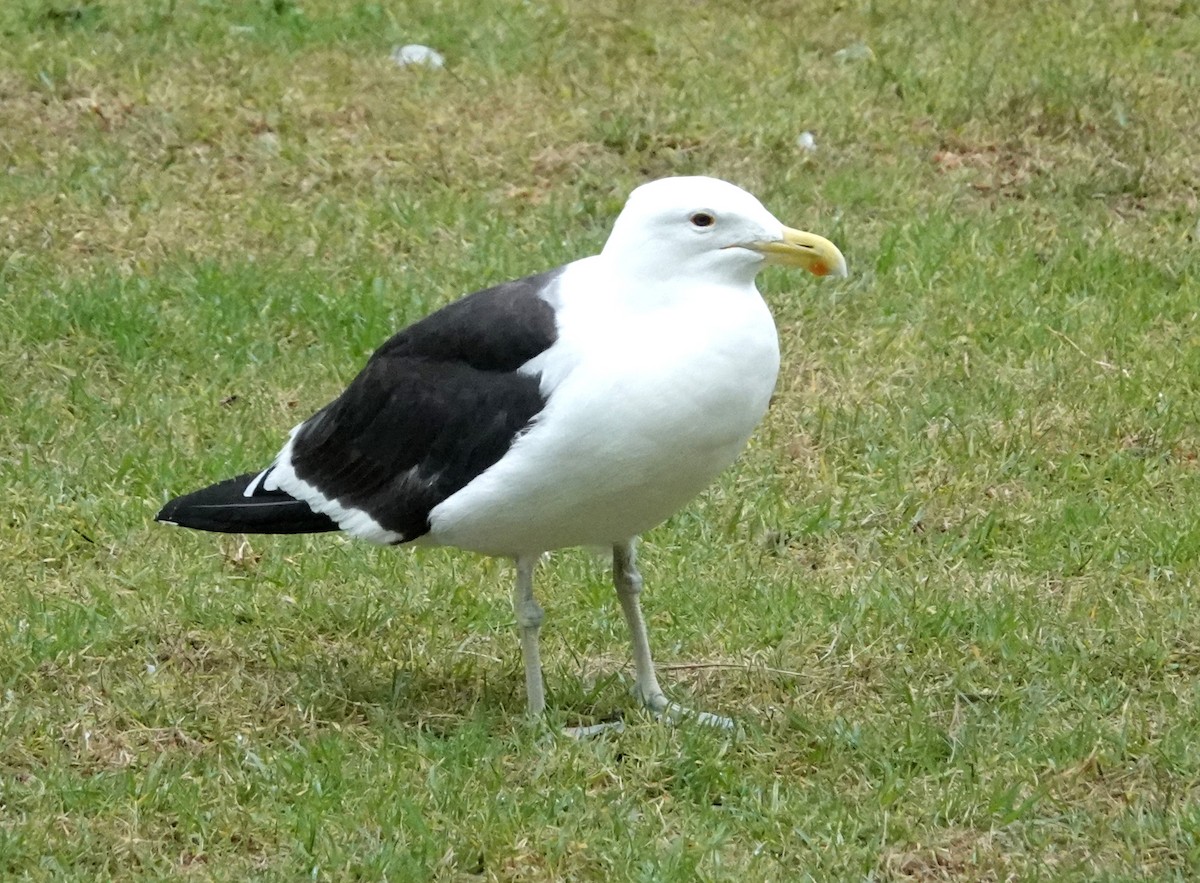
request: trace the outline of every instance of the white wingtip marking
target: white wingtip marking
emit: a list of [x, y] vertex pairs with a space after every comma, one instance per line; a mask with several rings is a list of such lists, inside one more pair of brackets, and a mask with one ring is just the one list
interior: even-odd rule
[[250, 498], [261, 486], [270, 491], [280, 489], [279, 476], [274, 476], [271, 483], [266, 483], [267, 476], [278, 468], [290, 468], [290, 460], [292, 447], [297, 434], [304, 425], [303, 422], [293, 427], [289, 434], [289, 439], [271, 464], [254, 478], [243, 492], [243, 497]]
[[254, 478], [243, 492], [243, 496], [247, 498], [251, 497], [255, 492], [263, 481], [268, 472], [275, 466], [273, 465], [262, 471]]

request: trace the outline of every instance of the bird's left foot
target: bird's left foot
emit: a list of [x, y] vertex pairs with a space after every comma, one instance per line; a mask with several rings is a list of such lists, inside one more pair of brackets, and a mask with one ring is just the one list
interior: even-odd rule
[[720, 715], [690, 708], [671, 701], [660, 691], [647, 696], [640, 696], [643, 705], [659, 719], [671, 724], [692, 723], [702, 726], [707, 726], [729, 731], [736, 729], [736, 723], [733, 719]]
[[623, 718], [618, 718], [590, 725], [582, 725], [563, 728], [563, 733], [573, 739], [580, 740], [591, 738], [609, 733], [622, 733], [625, 728]]

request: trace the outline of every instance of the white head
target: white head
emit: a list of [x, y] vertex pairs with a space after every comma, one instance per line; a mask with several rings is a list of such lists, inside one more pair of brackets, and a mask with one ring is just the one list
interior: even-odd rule
[[635, 188], [617, 219], [602, 254], [641, 276], [663, 279], [700, 278], [720, 284], [751, 284], [758, 271], [768, 263], [802, 267], [817, 275], [847, 275], [846, 263], [840, 251], [825, 238], [784, 226], [753, 195], [725, 181], [707, 177], [672, 177], [654, 181]]

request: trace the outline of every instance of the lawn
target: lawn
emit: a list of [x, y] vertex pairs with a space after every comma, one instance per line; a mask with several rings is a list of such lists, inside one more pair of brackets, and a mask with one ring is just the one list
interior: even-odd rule
[[[0, 878], [16, 880], [595, 880], [688, 881], [1189, 880], [1200, 876], [1200, 14], [1195, 0], [959, 2], [356, 2], [352, 0], [6, 0], [0, 7], [0, 767]], [[604, 562], [586, 550], [558, 553], [539, 570], [549, 718], [527, 721], [507, 563], [447, 550], [385, 550], [335, 537], [224, 537], [167, 529], [151, 520], [167, 497], [267, 463], [291, 426], [328, 401], [390, 332], [470, 290], [596, 252], [629, 190], [653, 177], [697, 172], [728, 178], [757, 194], [783, 221], [837, 241], [851, 265], [846, 281], [771, 270], [759, 279], [778, 324], [785, 363], [771, 411], [743, 457], [708, 493], [644, 538], [645, 608], [664, 686], [673, 698], [738, 719], [737, 734], [659, 723], [633, 706], [627, 635]], [[446, 56], [445, 68], [397, 67], [388, 54], [402, 43], [428, 43]], [[626, 730], [576, 742], [559, 729], [624, 711]]]

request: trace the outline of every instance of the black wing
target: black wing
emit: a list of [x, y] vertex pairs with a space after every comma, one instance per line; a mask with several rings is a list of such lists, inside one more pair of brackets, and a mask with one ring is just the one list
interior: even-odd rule
[[537, 375], [516, 373], [519, 367], [551, 346], [557, 337], [554, 307], [548, 298], [560, 269], [474, 293], [428, 316], [389, 339], [339, 397], [304, 423], [295, 436], [290, 460], [297, 477], [343, 507], [361, 510], [408, 542], [429, 531], [429, 511], [498, 461], [546, 404]]

